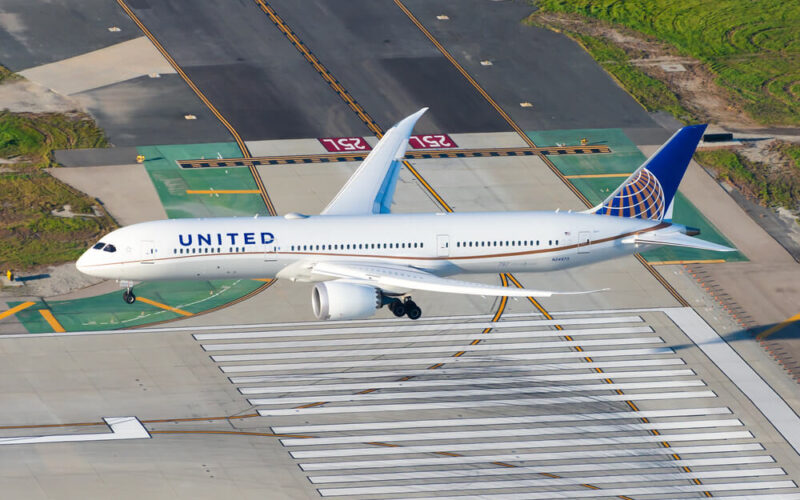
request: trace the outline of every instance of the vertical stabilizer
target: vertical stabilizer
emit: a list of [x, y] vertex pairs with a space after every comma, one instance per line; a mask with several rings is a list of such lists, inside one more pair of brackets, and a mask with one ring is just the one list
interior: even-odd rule
[[706, 125], [694, 125], [681, 128], [612, 193], [608, 198], [588, 212], [604, 215], [655, 220], [663, 220], [671, 217], [672, 202], [694, 152], [706, 128]]

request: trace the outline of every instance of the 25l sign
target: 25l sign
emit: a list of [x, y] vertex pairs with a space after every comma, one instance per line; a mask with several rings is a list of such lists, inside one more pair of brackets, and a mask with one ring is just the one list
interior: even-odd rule
[[409, 140], [409, 145], [414, 149], [431, 149], [456, 148], [457, 146], [453, 140], [446, 134], [427, 134], [423, 135], [412, 135]]
[[367, 151], [371, 150], [370, 145], [361, 137], [334, 137], [330, 138], [319, 138], [320, 143], [325, 147], [328, 152], [350, 152]]

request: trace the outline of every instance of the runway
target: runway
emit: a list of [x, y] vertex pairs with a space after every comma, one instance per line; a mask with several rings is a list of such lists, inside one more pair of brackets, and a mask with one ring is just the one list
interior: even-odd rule
[[[724, 376], [682, 330], [657, 320], [691, 310], [657, 310], [564, 312], [549, 320], [540, 315], [515, 314], [495, 323], [460, 317], [433, 318], [417, 324], [408, 322], [288, 325], [282, 328], [217, 331], [192, 335], [258, 414], [268, 419], [273, 434], [294, 435], [279, 440], [321, 496], [385, 498], [458, 498], [579, 498], [640, 495], [669, 495], [747, 493], [747, 498], [800, 498], [793, 477], [775, 456], [792, 456], [791, 444], [757, 425], [757, 419], [726, 375], [737, 366], [718, 365]], [[776, 407], [759, 408], [769, 419]], [[796, 429], [787, 438], [797, 443]], [[270, 359], [270, 364], [251, 363]]]

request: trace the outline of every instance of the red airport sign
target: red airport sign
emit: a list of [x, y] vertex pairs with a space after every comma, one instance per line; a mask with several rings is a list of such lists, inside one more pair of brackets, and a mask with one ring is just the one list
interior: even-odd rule
[[412, 149], [432, 149], [457, 148], [456, 143], [446, 134], [426, 134], [424, 135], [412, 135], [409, 140], [409, 144]]
[[320, 143], [325, 147], [328, 152], [349, 152], [368, 151], [372, 149], [363, 137], [332, 137], [330, 138], [319, 138]]

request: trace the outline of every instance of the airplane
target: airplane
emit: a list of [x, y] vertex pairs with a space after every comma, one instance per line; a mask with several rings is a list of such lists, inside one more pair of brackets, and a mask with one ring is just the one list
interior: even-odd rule
[[416, 290], [484, 296], [547, 297], [555, 294], [586, 293], [511, 288], [452, 279], [454, 274], [553, 271], [611, 259], [663, 245], [726, 252], [735, 249], [696, 238], [699, 230], [671, 222], [674, 195], [706, 126], [696, 125], [681, 128], [599, 205], [583, 212], [537, 211], [458, 213], [392, 214], [390, 210], [396, 184], [414, 124], [428, 108], [424, 108], [393, 125], [319, 216], [289, 213], [282, 216], [179, 219], [144, 222], [114, 230], [86, 251], [76, 262], [78, 270], [89, 275], [116, 280], [124, 287], [123, 298], [129, 305], [136, 301], [132, 285], [139, 281], [274, 278], [314, 283], [311, 300], [313, 312], [318, 319], [346, 320], [370, 317], [385, 305], [394, 315], [417, 319], [423, 314], [409, 293]]

